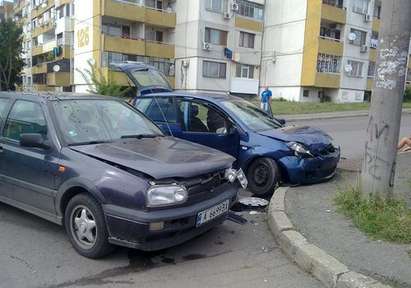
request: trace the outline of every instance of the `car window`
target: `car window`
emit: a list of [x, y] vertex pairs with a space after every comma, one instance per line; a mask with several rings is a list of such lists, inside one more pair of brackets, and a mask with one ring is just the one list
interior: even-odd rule
[[82, 99], [80, 100], [69, 100], [55, 101], [53, 106], [57, 117], [58, 126], [66, 142], [71, 145], [82, 144], [88, 142], [108, 142], [135, 135], [163, 135], [159, 128], [143, 115], [122, 102], [115, 100], [96, 100]]
[[47, 129], [45, 117], [40, 104], [33, 102], [21, 100], [17, 100], [14, 104], [6, 121], [3, 136], [15, 140], [20, 140], [21, 134], [28, 133], [37, 133], [41, 134], [46, 138], [47, 133]]
[[182, 100], [179, 104], [180, 111], [183, 115], [184, 121], [183, 130], [190, 132], [195, 132], [214, 133], [223, 134], [227, 133], [230, 123], [228, 119], [215, 109], [213, 107], [196, 102], [192, 101]]
[[175, 123], [177, 119], [177, 113], [176, 108], [174, 104], [173, 98], [169, 97], [158, 97], [156, 98], [144, 98], [136, 100], [136, 108], [142, 112], [152, 120], [156, 122], [166, 122], [166, 120], [169, 122]]
[[6, 114], [8, 110], [8, 105], [10, 100], [6, 98], [0, 98], [0, 123], [5, 119], [7, 115]]

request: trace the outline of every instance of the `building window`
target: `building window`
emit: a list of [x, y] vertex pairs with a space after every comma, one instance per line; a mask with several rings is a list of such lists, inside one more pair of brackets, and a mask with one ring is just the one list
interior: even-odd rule
[[306, 89], [304, 89], [303, 92], [303, 97], [309, 97], [310, 91]]
[[221, 0], [206, 0], [206, 9], [211, 11], [220, 13], [223, 12], [223, 1]]
[[263, 20], [264, 16], [264, 6], [256, 3], [251, 2], [244, 0], [237, 0], [238, 5], [239, 7], [238, 14], [244, 16], [260, 20]]
[[381, 3], [376, 4], [378, 3], [376, 3], [374, 9], [374, 15], [372, 15], [378, 19], [380, 19], [381, 15]]
[[325, 54], [320, 54], [318, 55], [317, 66], [317, 72], [326, 73], [339, 73], [340, 69], [341, 57], [333, 55]]
[[323, 0], [323, 3], [328, 5], [335, 6], [341, 8], [343, 7], [343, 2], [345, 1], [341, 0]]
[[375, 75], [375, 73], [376, 63], [372, 61], [369, 62], [368, 71], [368, 77], [374, 77]]
[[217, 62], [207, 61], [203, 61], [203, 77], [210, 78], [214, 78], [225, 79], [226, 77], [226, 63]]
[[239, 47], [250, 48], [254, 49], [255, 38], [255, 34], [244, 32], [240, 32], [239, 45]]
[[236, 77], [241, 78], [246, 78], [253, 79], [254, 77], [254, 67], [253, 65], [237, 64], [236, 67]]
[[347, 75], [351, 77], [362, 77], [363, 64], [364, 64], [363, 62], [351, 60], [348, 60], [347, 63], [350, 67], [349, 72], [347, 72]]
[[353, 12], [360, 14], [367, 14], [368, 12], [369, 0], [354, 0], [356, 1], [352, 1], [353, 5], [352, 10], [353, 8]]
[[[156, 9], [161, 10], [163, 10], [163, 1], [161, 0], [146, 0], [145, 3], [146, 6]], [[135, 2], [140, 2], [138, 1], [137, 1]]]
[[355, 39], [354, 40], [350, 40], [350, 43], [354, 45], [361, 46], [366, 44], [366, 42], [367, 32], [364, 31], [351, 28], [350, 33], [354, 34], [355, 35]]
[[372, 33], [370, 43], [370, 47], [376, 49], [378, 48], [378, 46], [379, 40], [378, 42], [379, 37], [379, 33], [375, 31], [372, 31]]
[[340, 40], [341, 36], [341, 32], [338, 25], [334, 23], [330, 23], [322, 21], [324, 22], [321, 23], [320, 32], [320, 36], [323, 38], [331, 39], [336, 40]]
[[227, 46], [227, 31], [224, 31], [206, 27], [205, 30], [205, 37], [204, 41], [208, 43], [211, 43], [216, 45]]

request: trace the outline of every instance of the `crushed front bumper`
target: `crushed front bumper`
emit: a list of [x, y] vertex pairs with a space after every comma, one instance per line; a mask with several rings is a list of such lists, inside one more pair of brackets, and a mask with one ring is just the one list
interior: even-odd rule
[[[204, 233], [219, 224], [226, 220], [227, 213], [220, 216], [196, 228], [196, 222], [198, 213], [225, 201], [229, 200], [230, 207], [237, 201], [238, 185], [225, 184], [220, 187], [221, 193], [210, 199], [189, 206], [181, 207], [172, 207], [165, 209], [146, 211], [137, 210], [111, 205], [103, 205], [103, 209], [106, 217], [106, 222], [109, 232], [109, 242], [118, 245], [148, 251], [160, 250], [180, 244], [197, 236]], [[163, 229], [156, 231], [150, 230], [150, 223], [158, 223], [164, 222]]]

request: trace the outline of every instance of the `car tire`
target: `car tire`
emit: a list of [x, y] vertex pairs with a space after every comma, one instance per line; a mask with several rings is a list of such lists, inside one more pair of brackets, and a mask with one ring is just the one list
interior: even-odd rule
[[271, 196], [279, 183], [280, 179], [279, 169], [277, 164], [274, 159], [268, 158], [258, 158], [251, 163], [247, 170], [248, 187], [251, 192], [256, 196], [261, 197], [266, 197]]
[[85, 194], [78, 194], [70, 200], [65, 210], [64, 220], [64, 224], [69, 240], [76, 251], [81, 255], [85, 257], [95, 259], [103, 257], [107, 255], [113, 251], [113, 246], [108, 241], [108, 234], [103, 211], [99, 203], [93, 198]]

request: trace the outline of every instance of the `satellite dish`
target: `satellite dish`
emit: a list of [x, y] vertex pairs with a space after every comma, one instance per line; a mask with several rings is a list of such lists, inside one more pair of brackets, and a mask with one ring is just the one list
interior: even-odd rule
[[346, 66], [345, 64], [344, 70], [348, 73], [352, 72], [353, 68], [352, 65], [348, 64]]
[[61, 69], [60, 65], [57, 64], [53, 66], [53, 71], [55, 72], [59, 72]]
[[357, 36], [355, 33], [349, 33], [348, 38], [351, 42], [352, 41], [356, 40]]

